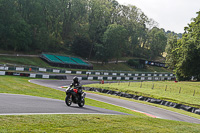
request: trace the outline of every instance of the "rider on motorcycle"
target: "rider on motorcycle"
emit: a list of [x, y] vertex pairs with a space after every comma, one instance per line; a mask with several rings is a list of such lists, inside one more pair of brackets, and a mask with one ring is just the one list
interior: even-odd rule
[[79, 82], [77, 77], [75, 76], [73, 79], [73, 81], [70, 86], [71, 89], [73, 87], [78, 90], [78, 93], [77, 93], [80, 99], [81, 99], [82, 89], [81, 85], [80, 87], [80, 82]]
[[67, 88], [65, 92], [66, 94], [65, 102], [67, 106], [69, 106], [73, 103], [77, 104], [80, 106], [78, 107], [83, 107], [85, 103], [85, 99], [86, 93], [82, 91], [82, 86], [81, 88], [80, 82], [79, 82], [77, 77], [75, 77], [74, 76], [73, 81], [70, 85], [71, 86]]
[[75, 88], [79, 86], [80, 84], [80, 82], [79, 82], [77, 77], [75, 76], [73, 79], [73, 81], [70, 86], [70, 87], [74, 87]]

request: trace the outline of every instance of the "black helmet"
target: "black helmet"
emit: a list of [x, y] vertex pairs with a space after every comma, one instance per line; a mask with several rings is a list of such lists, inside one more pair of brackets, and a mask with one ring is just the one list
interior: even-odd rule
[[73, 79], [74, 83], [78, 83], [78, 77], [75, 76]]

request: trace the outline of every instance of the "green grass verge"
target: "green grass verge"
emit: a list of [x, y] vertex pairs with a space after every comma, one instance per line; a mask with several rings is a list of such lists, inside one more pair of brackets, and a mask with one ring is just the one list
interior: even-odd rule
[[[199, 132], [200, 128], [199, 124], [196, 124], [181, 122], [166, 120], [151, 118], [138, 113], [136, 113], [127, 109], [122, 108], [112, 105], [104, 103], [89, 99], [86, 99], [86, 104], [109, 109], [126, 113], [134, 114], [132, 116], [98, 115], [38, 115], [16, 116], [0, 116], [0, 132], [4, 133], [5, 132], [36, 132], [40, 133], [45, 132], [167, 132], [165, 133], [174, 132]], [[4, 93], [21, 94], [44, 97], [63, 100], [64, 105], [64, 100], [65, 95], [64, 92], [30, 83], [27, 81], [31, 78], [9, 76], [0, 76], [0, 93]]]
[[162, 133], [199, 133], [200, 129], [199, 124], [194, 124], [167, 120], [148, 118], [147, 116], [146, 118], [130, 116], [121, 116], [99, 115], [36, 115], [32, 116], [31, 115], [27, 116], [0, 116], [0, 132], [4, 133], [5, 132], [35, 132], [39, 133], [50, 132], [55, 133], [53, 132], [62, 133], [71, 132], [75, 133], [84, 132], [100, 132], [98, 133], [107, 132], [111, 133], [128, 132], [126, 133], [135, 132], [144, 132], [153, 133], [157, 132]]
[[31, 83], [28, 82], [29, 78], [30, 80], [31, 78], [22, 77], [14, 76], [0, 76], [0, 93], [5, 93], [18, 94], [29, 95], [43, 97], [57, 99], [64, 99], [65, 95], [64, 92], [63, 92], [53, 89], [41, 86]]
[[[150, 97], [158, 99], [165, 100], [172, 102], [183, 104], [195, 107], [200, 108], [200, 82], [180, 82], [176, 83], [171, 81], [159, 81], [155, 82], [137, 82], [123, 83], [102, 84], [95, 84], [85, 85], [85, 87], [91, 87], [100, 88], [104, 89], [117, 91], [124, 92], [137, 95]], [[194, 95], [194, 91], [195, 89], [195, 93]]]

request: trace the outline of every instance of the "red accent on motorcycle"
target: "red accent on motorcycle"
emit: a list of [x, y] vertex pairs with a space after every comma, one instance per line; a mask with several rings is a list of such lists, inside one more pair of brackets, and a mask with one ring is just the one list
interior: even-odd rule
[[72, 90], [76, 93], [78, 93], [78, 89], [74, 89]]

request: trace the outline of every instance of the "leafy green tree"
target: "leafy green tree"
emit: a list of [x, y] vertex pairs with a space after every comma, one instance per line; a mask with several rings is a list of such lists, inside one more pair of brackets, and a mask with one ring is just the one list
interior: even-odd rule
[[185, 27], [185, 32], [183, 35], [182, 39], [181, 39], [177, 41], [174, 39], [170, 42], [167, 49], [167, 53], [169, 53], [169, 55], [167, 58], [167, 59], [169, 66], [174, 66], [175, 69], [174, 70], [179, 81], [180, 80], [189, 80], [193, 77], [195, 77], [199, 82], [200, 78], [200, 39], [199, 41], [200, 35], [200, 24], [199, 26], [200, 20], [200, 12], [197, 12], [198, 16], [187, 26], [189, 27]]
[[77, 26], [81, 26], [82, 24], [81, 22], [88, 18], [86, 16], [88, 5], [88, 0], [62, 0], [62, 7], [61, 5], [63, 15], [62, 22], [63, 22], [62, 27], [63, 27], [62, 32], [63, 41], [67, 39], [71, 41], [73, 40], [73, 36], [75, 32], [79, 32], [78, 31], [76, 28]]
[[139, 54], [137, 53], [139, 46], [140, 48], [139, 35], [140, 37], [139, 32], [140, 31], [138, 26], [139, 20], [139, 15], [140, 13], [138, 8], [134, 6], [122, 6], [121, 9], [122, 13], [123, 12], [121, 16], [120, 17], [120, 22], [119, 20], [120, 24], [121, 24], [125, 27], [129, 36], [126, 52], [129, 56], [135, 56], [133, 55], [137, 56]]
[[176, 39], [179, 37], [172, 35], [174, 34], [171, 34], [168, 39], [168, 40], [165, 51], [167, 53], [166, 58], [166, 62], [168, 66], [168, 68], [173, 69], [175, 68], [175, 64], [177, 63], [178, 59], [178, 48], [180, 44], [180, 40]]
[[157, 56], [161, 56], [161, 55], [165, 50], [165, 48], [167, 44], [167, 38], [163, 30], [161, 29], [159, 29], [155, 27], [155, 28], [152, 29], [149, 33], [149, 45], [151, 56], [151, 58], [153, 58]]
[[107, 26], [111, 23], [111, 14], [113, 3], [107, 0], [91, 0], [93, 1], [89, 1], [89, 5], [90, 9], [88, 11], [89, 16], [88, 20], [89, 24], [89, 35], [93, 43], [93, 44], [90, 49], [90, 53], [89, 58], [90, 59], [92, 52], [93, 50], [94, 52], [94, 45], [95, 43], [102, 44], [102, 39], [103, 35], [106, 30]]
[[20, 51], [25, 51], [30, 49], [31, 41], [30, 36], [31, 38], [30, 27], [22, 18], [15, 7], [14, 2], [11, 0], [2, 0], [0, 6], [1, 11], [5, 11], [4, 12], [0, 12], [0, 16], [1, 20], [0, 21], [0, 25], [1, 29], [0, 36], [1, 47], [7, 50]]
[[115, 24], [110, 24], [112, 25], [109, 25], [105, 33], [104, 32], [103, 41], [106, 48], [106, 54], [108, 59], [115, 58], [116, 58], [116, 63], [118, 63], [118, 59], [121, 57], [127, 42], [127, 38], [128, 38], [126, 29], [123, 26]]
[[[76, 52], [75, 47], [82, 49], [83, 57], [87, 56], [95, 58], [95, 54], [99, 60], [107, 61], [106, 57], [115, 58], [117, 63], [118, 58], [122, 56], [136, 56], [140, 57], [144, 55], [148, 55], [149, 51], [157, 51], [157, 48], [162, 48], [156, 44], [157, 40], [161, 43], [162, 34], [157, 33], [154, 35], [150, 27], [154, 25], [154, 21], [150, 20], [139, 8], [129, 5], [127, 6], [121, 5], [115, 0], [0, 0], [0, 41], [1, 45], [0, 48], [8, 50], [19, 51], [23, 51], [25, 52], [30, 51], [45, 52], [43, 51], [52, 52]], [[121, 26], [126, 30], [126, 42], [119, 45], [118, 43], [107, 43], [111, 40], [109, 37], [114, 30], [114, 25]], [[78, 47], [79, 44], [75, 42], [88, 42], [88, 44], [84, 43], [80, 43], [80, 47]], [[122, 35], [122, 40], [125, 38]], [[114, 48], [114, 52], [111, 50]], [[86, 46], [81, 46], [83, 44]]]
[[187, 40], [182, 41], [182, 44], [178, 51], [179, 53], [178, 64], [177, 62], [175, 71], [177, 75], [178, 78], [182, 80], [186, 80], [191, 79], [192, 76], [195, 76], [199, 81], [200, 79], [200, 67], [199, 69], [200, 61], [200, 50], [195, 43], [195, 40], [191, 39]]
[[108, 62], [107, 54], [106, 51], [107, 53], [106, 49], [103, 44], [98, 44], [97, 42], [95, 45], [95, 52], [96, 50], [95, 54], [95, 58], [97, 61], [98, 63], [98, 61], [102, 61], [102, 64]]
[[75, 54], [80, 56], [83, 57], [88, 58], [89, 54], [89, 50], [90, 50], [92, 43], [91, 45], [91, 41], [88, 37], [80, 36], [76, 36], [73, 43], [72, 48], [73, 53], [75, 53]]

